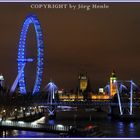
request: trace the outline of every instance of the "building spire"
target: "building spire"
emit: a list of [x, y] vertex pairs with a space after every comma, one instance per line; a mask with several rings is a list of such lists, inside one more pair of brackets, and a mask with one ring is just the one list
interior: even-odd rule
[[116, 80], [117, 80], [116, 74], [114, 68], [113, 70], [110, 77], [110, 97], [113, 97], [117, 92]]
[[111, 77], [116, 77], [116, 74], [114, 69], [113, 68], [111, 75]]

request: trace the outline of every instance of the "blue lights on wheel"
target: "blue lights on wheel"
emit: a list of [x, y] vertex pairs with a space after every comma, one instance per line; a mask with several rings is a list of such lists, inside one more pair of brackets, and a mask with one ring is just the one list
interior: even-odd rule
[[[18, 51], [18, 60], [17, 58], [18, 66], [18, 74], [22, 68], [25, 64], [27, 62], [31, 62], [33, 61], [32, 58], [26, 58], [25, 50], [26, 42], [26, 38], [29, 26], [32, 24], [34, 25], [36, 35], [37, 43], [37, 60], [36, 77], [35, 82], [32, 93], [33, 94], [39, 93], [42, 80], [43, 71], [44, 51], [44, 46], [42, 33], [41, 28], [39, 21], [36, 16], [37, 15], [31, 15], [27, 16], [23, 24], [20, 36], [19, 46]], [[19, 85], [20, 93], [22, 94], [26, 94], [27, 92], [26, 88], [25, 75], [24, 70], [23, 70], [20, 78], [19, 79]]]

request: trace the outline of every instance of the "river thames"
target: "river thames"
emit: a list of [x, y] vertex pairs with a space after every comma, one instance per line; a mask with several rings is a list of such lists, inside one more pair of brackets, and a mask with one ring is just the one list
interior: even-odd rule
[[[116, 119], [113, 119], [104, 112], [88, 111], [83, 110], [73, 111], [64, 110], [62, 111], [57, 111], [57, 113], [56, 120], [52, 120], [48, 121], [47, 117], [43, 117], [37, 121], [39, 122], [37, 123], [56, 124], [72, 125], [76, 124], [79, 125], [80, 123], [84, 127], [90, 123], [92, 122], [93, 125], [99, 126], [100, 129], [104, 135], [104, 137], [111, 138], [140, 138], [140, 132], [139, 134], [140, 126], [140, 120], [132, 121], [124, 121]], [[7, 131], [6, 133], [6, 137], [9, 138], [51, 138], [58, 138], [62, 137], [61, 135], [49, 133], [39, 132], [23, 131], [14, 130], [10, 131]], [[1, 137], [5, 137], [2, 131], [1, 133]], [[96, 137], [99, 138], [101, 137]]]

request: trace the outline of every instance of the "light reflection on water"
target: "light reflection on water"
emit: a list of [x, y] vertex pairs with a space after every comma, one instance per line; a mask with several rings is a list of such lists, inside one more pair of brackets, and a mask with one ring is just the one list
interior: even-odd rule
[[122, 137], [126, 137], [126, 136], [130, 137], [134, 137], [137, 135], [134, 135], [138, 132], [136, 132], [136, 128], [134, 127], [136, 127], [134, 122], [118, 122], [117, 125], [117, 130], [116, 130], [119, 136]]
[[140, 137], [140, 132], [139, 134], [140, 127], [139, 122], [135, 121], [136, 122], [130, 121], [130, 122], [115, 120], [111, 120], [113, 121], [106, 121], [96, 122], [102, 129], [102, 130], [106, 133], [107, 137], [121, 137], [119, 138], [123, 137], [121, 138], [127, 137], [125, 138], [130, 137]]
[[48, 124], [50, 125], [54, 125], [55, 123], [55, 121], [53, 120], [48, 120]]
[[[105, 133], [107, 137], [140, 137], [139, 131], [136, 131], [138, 130], [134, 127], [136, 127], [134, 122], [129, 122], [131, 123], [127, 122], [128, 123], [124, 122], [117, 121], [109, 123], [104, 123], [107, 121], [103, 121], [105, 122], [101, 122], [105, 124], [105, 126], [107, 126], [106, 128], [102, 127], [101, 126], [101, 130]], [[44, 133], [37, 132], [23, 131], [18, 131], [17, 135], [14, 137], [60, 137], [59, 135]], [[49, 121], [51, 122], [51, 124], [55, 122], [53, 120]], [[138, 127], [140, 128], [140, 124]], [[100, 122], [96, 123], [99, 124], [99, 123]]]
[[[125, 138], [132, 137], [139, 137], [140, 139], [140, 132], [139, 134], [140, 126], [140, 120], [134, 121], [128, 121], [130, 122], [115, 120], [113, 118], [113, 121], [110, 117], [106, 117], [106, 119], [102, 113], [96, 116], [100, 116], [98, 118], [94, 118], [93, 115], [96, 115], [92, 113], [92, 120], [93, 124], [94, 124], [100, 127], [100, 128], [107, 138], [108, 137], [117, 137], [121, 138], [127, 137]], [[61, 137], [57, 134], [53, 134], [49, 133], [40, 132], [22, 131], [14, 130], [12, 131], [8, 131], [7, 133], [7, 137], [13, 137], [18, 138], [16, 137], [23, 138], [37, 138], [41, 137], [43, 138], [47, 137], [50, 138], [54, 138]], [[72, 117], [71, 119], [65, 118], [65, 119], [63, 118], [59, 120], [50, 120], [46, 123], [53, 125], [57, 123], [62, 124], [73, 124], [74, 122], [74, 118]], [[78, 119], [77, 117], [76, 123], [79, 124], [85, 124], [89, 123], [89, 119]], [[45, 119], [41, 122], [44, 123], [45, 123], [46, 120]], [[58, 117], [59, 119], [59, 116]]]
[[[26, 131], [22, 131], [15, 130], [11, 131], [7, 131], [7, 136], [6, 137], [9, 138], [13, 137], [12, 138], [14, 137], [15, 138], [43, 138], [47, 137], [50, 138], [54, 138], [59, 137], [59, 135], [50, 133], [38, 132]], [[4, 135], [3, 133], [3, 137], [5, 137]]]
[[59, 135], [48, 133], [35, 132], [27, 131], [19, 131], [17, 137], [23, 138], [21, 137], [25, 138], [24, 137], [28, 138], [35, 137], [33, 138], [37, 137], [35, 138], [40, 137], [51, 137], [49, 138], [54, 137], [59, 137]]

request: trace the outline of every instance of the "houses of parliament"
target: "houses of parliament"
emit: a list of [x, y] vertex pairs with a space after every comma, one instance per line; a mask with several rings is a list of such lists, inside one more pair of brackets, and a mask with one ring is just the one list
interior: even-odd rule
[[104, 88], [99, 88], [98, 92], [97, 93], [93, 93], [91, 90], [90, 82], [88, 77], [87, 74], [79, 74], [78, 79], [78, 87], [75, 93], [66, 93], [61, 91], [59, 94], [59, 99], [63, 101], [72, 101], [79, 100], [77, 101], [89, 100], [93, 100], [94, 98], [94, 100], [98, 99], [96, 100], [105, 99], [110, 99], [117, 93], [117, 89], [116, 82], [117, 78], [115, 72], [116, 71], [113, 71], [110, 76], [108, 87], [108, 90], [107, 90]]

